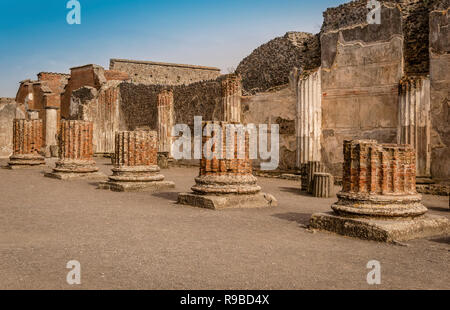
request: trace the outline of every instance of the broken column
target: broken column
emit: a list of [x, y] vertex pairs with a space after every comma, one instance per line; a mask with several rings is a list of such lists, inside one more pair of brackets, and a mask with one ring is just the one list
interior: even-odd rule
[[401, 80], [399, 90], [399, 113], [398, 144], [410, 144], [416, 151], [416, 156], [417, 162], [416, 166], [417, 172], [417, 178], [423, 182], [431, 177], [431, 140], [430, 87], [430, 81], [428, 77], [409, 77]]
[[42, 145], [42, 132], [43, 124], [42, 120], [35, 120], [15, 119], [13, 122], [13, 153], [8, 164], [8, 168], [12, 169], [32, 167], [41, 166], [45, 166], [45, 159], [40, 153]]
[[158, 140], [156, 131], [122, 131], [116, 133], [115, 140], [115, 150], [113, 174], [106, 183], [99, 183], [99, 188], [104, 189], [121, 192], [138, 191], [156, 191], [176, 187], [173, 182], [164, 181], [164, 176], [160, 173], [160, 169], [157, 163]]
[[[192, 193], [181, 193], [178, 197], [178, 203], [204, 208], [212, 209], [239, 208], [253, 208], [273, 206], [277, 206], [277, 201], [272, 195], [261, 193], [261, 189], [257, 184], [257, 179], [252, 173], [252, 166], [249, 156], [249, 133], [239, 134], [235, 132], [226, 135], [226, 131], [232, 132], [233, 124], [226, 122], [203, 122], [202, 155], [199, 175], [195, 180], [196, 184], [192, 188]], [[210, 128], [216, 128], [211, 131]]]
[[[313, 175], [309, 173], [311, 167], [316, 167], [315, 162], [320, 164], [321, 158], [321, 143], [320, 139], [322, 132], [321, 126], [322, 118], [322, 103], [321, 80], [321, 68], [311, 71], [307, 71], [299, 73], [297, 69], [292, 72], [291, 77], [293, 83], [296, 96], [296, 138], [297, 142], [296, 165], [300, 170], [302, 178], [301, 190], [312, 193], [312, 179]], [[326, 170], [313, 170], [317, 172], [321, 172]]]
[[166, 163], [168, 159], [172, 157], [171, 151], [173, 140], [172, 133], [172, 129], [174, 125], [174, 102], [173, 91], [169, 90], [165, 90], [158, 94], [157, 107], [158, 105], [158, 137], [159, 141], [158, 150], [161, 163]]
[[332, 175], [328, 173], [319, 172], [315, 172], [313, 177], [314, 181], [313, 182], [313, 188], [312, 193], [314, 197], [319, 198], [328, 198], [332, 197], [334, 184], [334, 179]]
[[416, 166], [415, 151], [410, 145], [379, 144], [373, 140], [344, 141], [344, 155], [343, 188], [338, 195], [339, 201], [332, 206], [333, 212], [313, 214], [310, 223], [310, 228], [326, 230], [349, 236], [365, 239], [386, 242], [402, 241], [422, 237], [444, 234], [450, 231], [450, 222], [447, 218], [431, 215], [426, 215], [427, 209], [421, 202], [422, 197], [416, 192]]
[[316, 161], [311, 161], [306, 165], [307, 169], [307, 185], [306, 183], [307, 191], [310, 195], [311, 194], [313, 193], [314, 181], [314, 177], [315, 173], [323, 172], [327, 172], [324, 164], [320, 162]]
[[313, 183], [313, 179], [314, 173], [319, 172], [326, 172], [326, 168], [324, 164], [318, 161], [311, 161], [309, 162], [301, 165], [301, 190], [309, 193], [312, 194]]
[[222, 88], [222, 103], [224, 116], [223, 117], [223, 121], [230, 122], [240, 122], [241, 105], [242, 87], [242, 79], [240, 75], [232, 74], [228, 74], [221, 84]]
[[60, 125], [59, 144], [59, 159], [56, 163], [56, 167], [54, 168], [52, 173], [46, 173], [45, 176], [63, 180], [82, 179], [101, 179], [105, 178], [105, 175], [99, 172], [99, 169], [93, 159], [93, 123], [88, 121], [76, 120], [62, 120]]

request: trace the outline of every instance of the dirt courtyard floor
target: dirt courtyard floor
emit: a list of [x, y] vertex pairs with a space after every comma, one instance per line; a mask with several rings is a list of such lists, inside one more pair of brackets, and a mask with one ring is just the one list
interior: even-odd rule
[[[273, 194], [278, 200], [280, 206], [274, 208], [213, 211], [175, 204], [178, 192], [188, 192], [198, 172], [197, 168], [173, 168], [163, 171], [166, 179], [176, 183], [176, 189], [159, 193], [118, 193], [97, 189], [94, 181], [61, 181], [44, 177], [42, 170], [0, 170], [0, 289], [450, 289], [450, 235], [407, 242], [405, 246], [385, 244], [354, 239], [323, 232], [312, 233], [305, 228], [312, 213], [330, 210], [330, 206], [336, 199], [316, 199], [302, 194], [296, 181], [259, 178], [259, 183], [265, 192]], [[424, 196], [424, 202], [431, 213], [449, 217], [448, 197]], [[81, 285], [71, 286], [66, 283], [66, 263], [75, 259], [81, 263]], [[368, 286], [366, 279], [369, 270], [366, 266], [371, 259], [381, 262], [381, 286]], [[97, 159], [102, 171], [109, 175], [111, 167], [107, 159]], [[5, 165], [7, 160], [1, 160], [0, 164]]]

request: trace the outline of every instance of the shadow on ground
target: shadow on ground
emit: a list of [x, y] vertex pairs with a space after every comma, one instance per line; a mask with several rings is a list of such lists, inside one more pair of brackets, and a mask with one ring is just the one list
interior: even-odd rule
[[301, 213], [290, 212], [286, 213], [281, 213], [272, 215], [272, 216], [280, 219], [298, 223], [298, 224], [307, 226], [309, 223], [312, 214], [306, 213]]
[[173, 201], [171, 202], [176, 202], [178, 201], [178, 197], [179, 193], [175, 192], [161, 192], [157, 193], [154, 193], [153, 196], [154, 196], [168, 200]]
[[300, 190], [300, 188], [294, 187], [279, 187], [280, 191], [283, 192], [293, 193], [299, 195], [308, 197], [312, 197], [312, 196], [305, 192]]

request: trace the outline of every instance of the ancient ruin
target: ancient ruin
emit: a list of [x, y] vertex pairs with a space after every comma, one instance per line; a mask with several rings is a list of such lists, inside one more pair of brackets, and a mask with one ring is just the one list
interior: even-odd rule
[[15, 119], [13, 123], [13, 143], [14, 147], [13, 154], [10, 158], [7, 168], [13, 169], [35, 167], [41, 167], [45, 165], [45, 161], [44, 157], [40, 155], [42, 144], [42, 120], [33, 120]]
[[314, 197], [319, 198], [328, 198], [332, 197], [334, 190], [333, 191], [334, 185], [334, 179], [332, 175], [328, 173], [319, 172], [315, 172], [317, 173], [314, 173], [313, 182], [313, 186], [312, 193]]
[[[317, 197], [330, 196], [328, 174], [337, 186], [345, 182], [343, 147], [345, 140], [375, 140], [382, 144], [410, 145], [414, 149], [417, 189], [428, 194], [448, 195], [450, 188], [449, 73], [448, 14], [449, 0], [379, 0], [381, 23], [373, 25], [367, 21], [367, 0], [356, 0], [325, 10], [323, 23], [319, 33], [289, 32], [258, 47], [238, 64], [235, 71], [222, 75], [219, 68], [197, 65], [121, 59], [109, 59], [109, 69], [91, 63], [70, 68], [68, 73], [39, 72], [36, 79], [21, 80], [16, 98], [2, 98], [0, 102], [0, 156], [9, 157], [13, 152], [12, 120], [16, 118], [42, 121], [42, 147], [35, 151], [45, 157], [61, 156], [54, 173], [60, 176], [97, 176], [92, 156], [112, 157], [115, 165], [118, 156], [115, 137], [118, 132], [153, 131], [157, 133], [156, 160], [144, 165], [158, 165], [164, 169], [176, 166], [203, 166], [206, 160], [190, 159], [175, 159], [172, 154], [173, 126], [184, 123], [193, 131], [195, 117], [212, 122], [279, 125], [279, 164], [276, 170], [262, 171], [260, 158], [248, 160], [252, 169], [244, 174], [251, 180], [250, 174], [277, 177], [286, 175], [303, 180], [299, 189]], [[79, 145], [68, 138], [63, 127], [75, 120], [92, 123], [92, 139], [79, 132], [92, 148], [87, 155], [84, 149], [71, 155], [66, 146], [78, 149]], [[195, 194], [207, 194], [202, 189], [206, 176], [200, 172]], [[241, 175], [230, 168], [230, 179]], [[315, 174], [321, 183], [315, 187]], [[79, 165], [65, 163], [80, 160]], [[212, 181], [215, 186], [222, 181]], [[122, 163], [123, 167], [134, 164]]]
[[157, 132], [153, 131], [127, 131], [123, 132], [117, 132], [115, 138], [115, 145], [114, 168], [112, 169], [113, 175], [108, 177], [110, 181], [98, 184], [100, 189], [109, 189], [113, 191], [124, 192], [149, 191], [157, 191], [176, 187], [173, 182], [164, 181], [164, 176], [160, 173], [160, 169], [157, 164], [157, 155], [158, 145]]
[[[269, 194], [261, 193], [261, 189], [257, 184], [257, 178], [252, 175], [252, 166], [249, 156], [249, 142], [248, 133], [244, 136], [242, 144], [237, 131], [232, 135], [229, 142], [225, 133], [218, 135], [215, 129], [202, 137], [202, 145], [203, 149], [212, 138], [214, 140], [206, 152], [202, 152], [202, 158], [200, 164], [199, 175], [195, 180], [196, 184], [192, 188], [193, 193], [181, 193], [178, 197], [178, 203], [204, 208], [216, 210], [230, 208], [256, 208], [261, 207], [276, 206], [277, 202], [275, 198]], [[233, 123], [225, 122], [204, 122], [203, 127], [204, 131], [207, 126], [218, 126], [224, 132], [228, 125]], [[241, 151], [243, 156], [238, 156]], [[233, 156], [226, 156], [231, 153]]]
[[416, 190], [416, 156], [415, 151], [410, 145], [379, 144], [373, 140], [353, 140], [344, 142], [343, 190], [338, 194], [339, 201], [332, 206], [333, 213], [313, 214], [310, 223], [310, 228], [326, 230], [349, 236], [372, 240], [388, 242], [402, 241], [416, 238], [443, 234], [450, 232], [450, 222], [447, 218], [431, 215], [425, 215], [427, 208], [421, 203], [422, 197]]
[[63, 120], [60, 127], [59, 152], [59, 159], [56, 163], [56, 167], [54, 168], [52, 173], [46, 173], [45, 176], [62, 180], [85, 179], [91, 179], [106, 178], [100, 171], [93, 159], [93, 146], [92, 142], [93, 138], [93, 126], [92, 122], [85, 121], [71, 120], [67, 121]]

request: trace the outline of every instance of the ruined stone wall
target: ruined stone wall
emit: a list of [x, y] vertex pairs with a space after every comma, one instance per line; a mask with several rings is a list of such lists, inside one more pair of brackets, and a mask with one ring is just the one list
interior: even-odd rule
[[38, 74], [38, 80], [45, 83], [51, 90], [53, 93], [61, 95], [64, 91], [65, 87], [67, 84], [70, 77], [70, 75], [66, 74], [47, 72], [42, 72]]
[[157, 102], [157, 97], [160, 92], [166, 88], [162, 85], [149, 85], [130, 83], [122, 83], [119, 85], [120, 89], [120, 95], [121, 99], [120, 103], [121, 123], [122, 123], [121, 130], [128, 130], [132, 131], [142, 127], [148, 127], [152, 130], [157, 130], [157, 121], [158, 117]]
[[193, 125], [194, 116], [202, 116], [204, 121], [208, 121], [212, 120], [217, 121], [223, 120], [224, 111], [221, 100], [222, 94], [222, 89], [221, 82], [223, 79], [222, 77], [214, 80], [196, 83], [189, 85], [178, 86], [173, 88], [174, 98], [175, 124], [184, 124]]
[[404, 49], [401, 9], [397, 6], [383, 5], [381, 12], [382, 23], [378, 25], [368, 25], [366, 21], [367, 11], [367, 1], [355, 1], [337, 8], [327, 10], [324, 14], [325, 20], [321, 35], [322, 71], [322, 159], [334, 175], [341, 175], [343, 158], [342, 147], [344, 139], [375, 139], [382, 143], [395, 143], [397, 134], [398, 92], [398, 84], [403, 75]]
[[[261, 93], [251, 96], [244, 96], [242, 99], [242, 122], [245, 124], [252, 123], [256, 125], [263, 124], [279, 124], [280, 128], [280, 149], [279, 158], [280, 156], [279, 170], [293, 170], [296, 166], [296, 154], [297, 144], [295, 130], [295, 111], [296, 99], [295, 94], [292, 88], [286, 86], [278, 91]], [[254, 161], [255, 167], [258, 167], [258, 161]]]
[[130, 80], [130, 78], [128, 74], [127, 73], [114, 70], [105, 70], [104, 73], [104, 75], [107, 81], [115, 80], [118, 81], [123, 81]]
[[[444, 8], [448, 7], [448, 0], [379, 0], [385, 7], [398, 8], [400, 12], [401, 16], [402, 33], [404, 38], [404, 72], [408, 75], [428, 75], [430, 66], [429, 53], [429, 16], [431, 11], [435, 8]], [[329, 8], [324, 13], [324, 23], [322, 27], [322, 33], [333, 31], [347, 27], [353, 27], [356, 25], [365, 25], [367, 13], [367, 0], [357, 0], [342, 5], [335, 8]], [[385, 23], [389, 23], [388, 19]]]
[[220, 70], [219, 68], [190, 65], [165, 63], [144, 61], [114, 59], [110, 59], [110, 70], [114, 70], [127, 73], [131, 79], [132, 82], [150, 85], [176, 85], [189, 84], [201, 81], [211, 80], [220, 76]]
[[101, 87], [102, 83], [106, 82], [106, 79], [104, 75], [104, 70], [100, 66], [92, 65], [88, 65], [80, 67], [71, 68], [71, 75], [62, 97], [61, 104], [61, 114], [62, 118], [68, 119], [70, 116], [70, 108], [72, 92], [80, 88], [88, 86], [98, 89]]
[[243, 86], [244, 94], [250, 95], [259, 92], [264, 92], [275, 87], [287, 84], [289, 83], [289, 74], [294, 67], [306, 69], [316, 68], [320, 66], [320, 43], [319, 36], [301, 32], [288, 32], [282, 37], [276, 38], [261, 46], [256, 49], [238, 65], [236, 72], [242, 75]]
[[10, 156], [13, 152], [13, 120], [16, 118], [24, 119], [25, 115], [24, 110], [15, 102], [14, 98], [0, 98], [0, 158], [5, 158]]
[[15, 100], [18, 103], [23, 104], [28, 106], [30, 98], [29, 99], [29, 95], [32, 89], [31, 85], [32, 85], [30, 80], [24, 80], [26, 81], [21, 81], [20, 84]]
[[172, 86], [160, 85], [149, 85], [130, 83], [120, 83], [120, 95], [121, 99], [120, 108], [124, 130], [134, 130], [140, 127], [148, 127], [152, 130], [158, 130], [158, 111], [157, 106], [158, 98], [158, 94], [165, 90], [172, 90], [174, 98], [174, 123], [193, 125], [194, 120], [194, 116], [202, 116], [204, 120], [221, 120], [222, 116], [221, 93], [221, 78], [214, 80], [194, 83], [189, 85]]
[[431, 170], [433, 178], [440, 179], [450, 179], [450, 72], [450, 46], [449, 13], [450, 1], [443, 2], [435, 5], [436, 10], [431, 13], [430, 18], [430, 71], [431, 93], [431, 111], [432, 133], [432, 151]]
[[120, 128], [120, 109], [119, 105], [120, 99], [120, 94], [119, 81], [108, 81], [99, 88], [98, 90], [92, 87], [83, 87], [73, 92], [71, 101], [72, 101], [70, 118], [73, 119], [89, 121], [93, 123], [93, 143], [94, 153], [99, 154], [114, 153], [114, 145], [115, 134]]

